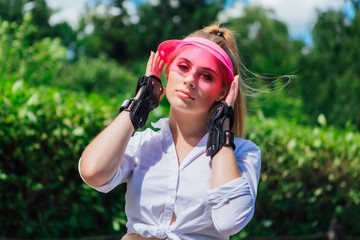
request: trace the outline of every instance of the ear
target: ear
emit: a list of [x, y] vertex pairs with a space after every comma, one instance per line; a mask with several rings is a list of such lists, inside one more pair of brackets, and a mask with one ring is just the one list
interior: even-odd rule
[[219, 101], [225, 99], [225, 97], [227, 94], [229, 89], [227, 88], [229, 87], [223, 86], [222, 86], [221, 90], [220, 90], [216, 99], [216, 101]]

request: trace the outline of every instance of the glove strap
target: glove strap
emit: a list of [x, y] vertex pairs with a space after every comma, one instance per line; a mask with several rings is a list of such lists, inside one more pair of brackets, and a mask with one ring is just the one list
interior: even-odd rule
[[[221, 101], [216, 103], [213, 108], [210, 114], [210, 117], [207, 123], [207, 128], [209, 132], [209, 136], [207, 144], [206, 155], [212, 157], [224, 146], [230, 146], [235, 151], [235, 146], [234, 141], [235, 137], [233, 132], [231, 132], [234, 122], [234, 112], [232, 107], [227, 105], [226, 101]], [[230, 119], [230, 130], [223, 130], [223, 124], [227, 117]]]
[[149, 114], [154, 108], [158, 107], [160, 101], [160, 97], [162, 94], [164, 89], [159, 78], [156, 75], [146, 76], [145, 75], [139, 78], [137, 86], [135, 95], [137, 95], [141, 87], [141, 91], [138, 98], [136, 99], [133, 98], [125, 100], [119, 110], [121, 112], [124, 110], [130, 112], [130, 118], [134, 127], [135, 131], [140, 128], [144, 128], [146, 122]]

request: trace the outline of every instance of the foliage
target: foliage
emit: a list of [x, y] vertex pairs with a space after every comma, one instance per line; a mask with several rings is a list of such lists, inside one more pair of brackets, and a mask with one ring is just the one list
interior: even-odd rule
[[303, 109], [305, 113], [312, 117], [312, 123], [316, 122], [316, 117], [321, 113], [325, 115], [329, 123], [341, 127], [345, 127], [347, 123], [355, 124], [359, 129], [360, 125], [360, 107], [358, 103], [360, 102], [360, 68], [357, 59], [360, 59], [360, 49], [359, 45], [360, 37], [360, 12], [356, 11], [354, 19], [347, 19], [345, 15], [340, 12], [329, 11], [319, 15], [317, 22], [313, 30], [314, 45], [311, 53], [307, 56], [303, 58], [304, 69], [299, 77], [301, 83], [300, 88], [300, 93], [304, 101]]
[[[239, 36], [238, 40], [239, 54], [245, 66], [253, 72], [269, 77], [275, 77], [280, 75], [296, 73], [299, 68], [299, 60], [302, 55], [301, 51], [304, 46], [304, 43], [290, 39], [286, 24], [273, 18], [272, 19], [273, 11], [259, 7], [245, 7], [243, 17], [230, 19], [227, 24], [237, 32]], [[270, 83], [273, 82], [274, 78], [265, 78], [266, 82]]]
[[63, 67], [63, 64], [66, 58], [66, 49], [63, 47], [58, 39], [44, 38], [38, 41], [33, 41], [34, 35], [38, 29], [31, 23], [32, 19], [31, 13], [24, 16], [24, 21], [19, 25], [15, 23], [11, 23], [6, 21], [0, 21], [0, 73], [4, 80], [19, 79], [24, 79], [34, 85], [43, 84], [48, 84], [59, 75]]
[[34, 26], [36, 26], [37, 31], [33, 32], [32, 40], [38, 40], [43, 38], [48, 37], [52, 38], [59, 37], [64, 45], [68, 46], [74, 41], [76, 37], [75, 33], [72, 29], [69, 24], [64, 22], [51, 26], [49, 23], [50, 17], [54, 12], [47, 4], [46, 0], [2, 0], [0, 3], [0, 19], [18, 24], [22, 23], [24, 18], [24, 14], [32, 14], [32, 19], [31, 21]]
[[4, 1], [0, 1], [0, 18], [7, 21], [20, 23], [22, 20], [22, 12], [24, 5], [29, 1], [25, 0], [2, 0]]
[[282, 116], [288, 119], [300, 118], [306, 120], [301, 111], [302, 105], [302, 99], [296, 95], [298, 83], [297, 78], [294, 78], [288, 74], [298, 74], [299, 64], [302, 54], [301, 50], [305, 46], [302, 42], [290, 39], [289, 33], [285, 24], [273, 18], [273, 11], [259, 7], [244, 7], [244, 13], [241, 17], [229, 19], [226, 24], [238, 34], [238, 39], [239, 55], [245, 67], [243, 70], [243, 79], [250, 89], [246, 88], [251, 96], [247, 98], [250, 112], [248, 113], [253, 114], [258, 111], [262, 111], [266, 117], [277, 117]]
[[102, 55], [95, 59], [81, 55], [75, 62], [70, 62], [66, 60], [66, 50], [61, 44], [59, 39], [44, 38], [38, 41], [32, 41], [33, 33], [38, 30], [32, 23], [32, 18], [31, 14], [27, 14], [21, 25], [14, 23], [10, 23], [6, 21], [0, 22], [0, 72], [2, 77], [7, 80], [25, 79], [27, 83], [34, 86], [41, 85], [51, 85], [82, 92], [96, 92], [104, 95], [111, 96], [121, 95], [126, 98], [131, 97], [134, 91], [138, 77], [131, 73], [114, 61]]
[[[116, 115], [121, 102], [133, 94], [137, 77], [143, 73], [149, 49], [154, 50], [160, 39], [180, 38], [192, 31], [211, 22], [222, 7], [223, 1], [204, 1], [198, 5], [191, 1], [178, 1], [185, 6], [174, 7], [174, 1], [162, 1], [160, 5], [140, 4], [138, 23], [132, 23], [123, 6], [123, 0], [113, 1], [113, 6], [124, 10], [114, 18], [110, 16], [100, 17], [94, 28], [94, 32], [76, 43], [85, 49], [95, 51], [87, 54], [98, 57], [91, 58], [81, 55], [72, 63], [65, 58], [67, 50], [63, 45], [71, 44], [74, 34], [67, 24], [41, 31], [42, 24], [33, 19], [48, 19], [47, 5], [39, 5], [44, 12], [37, 10], [37, 16], [24, 15], [19, 11], [21, 4], [29, 1], [13, 0], [0, 3], [0, 17], [8, 21], [0, 20], [0, 159], [0, 237], [16, 238], [63, 238], [120, 234], [125, 232], [124, 196], [125, 186], [120, 187], [106, 195], [95, 192], [82, 182], [77, 171], [77, 163], [83, 149]], [[257, 8], [246, 8], [244, 17], [230, 20], [227, 24], [238, 31], [242, 36], [239, 44], [241, 57], [250, 69], [272, 77], [293, 72], [304, 64], [297, 81], [285, 89], [281, 80], [253, 85], [266, 91], [249, 102], [251, 114], [249, 120], [248, 137], [261, 147], [263, 157], [261, 178], [254, 218], [244, 230], [232, 239], [254, 236], [303, 235], [326, 232], [331, 220], [337, 218], [341, 231], [347, 235], [360, 236], [359, 221], [360, 198], [358, 178], [360, 132], [356, 132], [351, 122], [359, 126], [359, 68], [356, 61], [359, 57], [359, 17], [358, 8], [354, 19], [348, 19], [340, 13], [331, 11], [321, 14], [314, 29], [314, 46], [309, 55], [303, 55], [299, 64], [303, 43], [289, 39], [286, 25], [271, 18], [271, 12]], [[160, 106], [149, 115], [148, 123], [168, 114], [168, 104], [165, 97]], [[112, 58], [134, 60], [120, 65], [100, 52], [105, 52]], [[311, 117], [314, 128], [297, 125], [299, 121], [304, 122]], [[41, 32], [47, 36], [62, 36], [61, 40], [37, 35]], [[333, 124], [344, 126], [342, 130], [335, 128]], [[301, 107], [310, 115], [304, 117]], [[7, 3], [15, 8], [8, 11]], [[61, 35], [51, 35], [52, 30]], [[359, 1], [350, 1], [358, 6]]]
[[[199, 1], [191, 0], [173, 1], [165, 0], [161, 0], [157, 2], [145, 2], [140, 4], [137, 9], [137, 19], [132, 19], [123, 7], [124, 0], [113, 0], [108, 8], [107, 13], [102, 16], [89, 14], [82, 19], [81, 29], [85, 30], [87, 25], [92, 25], [94, 29], [92, 34], [84, 34], [84, 52], [92, 56], [96, 56], [100, 53], [104, 53], [111, 57], [120, 61], [147, 57], [151, 49], [155, 51], [160, 41], [175, 38], [182, 38], [192, 32], [212, 22], [216, 21], [217, 14], [223, 8], [224, 0], [207, 1], [203, 0]], [[113, 16], [108, 12], [114, 8], [119, 10], [120, 14]]]
[[[126, 219], [124, 215], [124, 185], [106, 196], [98, 193], [83, 184], [77, 172], [77, 160], [84, 148], [94, 136], [116, 116], [118, 99], [108, 100], [95, 94], [87, 95], [42, 86], [36, 88], [30, 87], [22, 80], [12, 82], [1, 79], [0, 126], [0, 159], [0, 189], [1, 205], [0, 210], [1, 236], [11, 237], [44, 238], [91, 236], [124, 233]], [[237, 237], [262, 235], [267, 236], [307, 234], [317, 232], [325, 232], [331, 219], [337, 218], [343, 232], [352, 235], [360, 234], [357, 224], [359, 216], [356, 212], [359, 208], [360, 200], [357, 167], [360, 163], [360, 134], [351, 130], [341, 131], [327, 126], [315, 128], [304, 127], [278, 119], [264, 119], [252, 117], [249, 120], [248, 137], [261, 147], [263, 154], [262, 173], [254, 219], [250, 223]], [[158, 113], [151, 121], [166, 114], [160, 108]]]
[[247, 137], [253, 140], [262, 150], [262, 169], [254, 218], [249, 224], [239, 235], [243, 237], [250, 236], [261, 236], [306, 235], [318, 233], [326, 233], [332, 219], [337, 219], [341, 232], [346, 236], [359, 236], [360, 230], [358, 223], [360, 219], [359, 211], [360, 205], [359, 181], [355, 181], [359, 176], [358, 167], [360, 163], [360, 134], [350, 127], [344, 131], [327, 126], [325, 120], [320, 118], [319, 122], [324, 126], [314, 128], [297, 125], [293, 122], [285, 121], [281, 119], [267, 119], [260, 117], [250, 117]]
[[0, 156], [2, 160], [0, 164], [0, 226], [0, 236], [13, 237], [42, 238], [92, 236], [107, 233], [124, 232], [125, 219], [123, 206], [124, 200], [124, 187], [118, 189], [111, 194], [105, 195], [96, 193], [82, 182], [77, 171], [77, 162], [84, 148], [89, 142], [116, 114], [115, 103], [93, 94], [88, 96], [80, 93], [73, 93], [43, 86], [35, 88], [28, 86], [22, 79], [15, 82], [6, 81], [2, 78], [0, 82], [1, 95], [0, 104]]
[[120, 96], [127, 98], [133, 97], [137, 82], [138, 77], [113, 60], [109, 59], [103, 55], [102, 55], [97, 58], [91, 58], [84, 56], [79, 57], [75, 62], [68, 63], [61, 74], [61, 77], [52, 85], [59, 85], [65, 88], [77, 91], [93, 92], [109, 96], [109, 97]]
[[[278, 80], [278, 81], [272, 83], [273, 87], [271, 88], [264, 86], [259, 86], [252, 96], [247, 97], [248, 111], [249, 115], [262, 115], [267, 118], [278, 118], [280, 117], [284, 119], [300, 122], [307, 121], [306, 116], [302, 115], [302, 99], [298, 97], [290, 96], [289, 95], [290, 90], [288, 90], [289, 86], [286, 86]], [[290, 80], [289, 85], [292, 85], [292, 80]]]

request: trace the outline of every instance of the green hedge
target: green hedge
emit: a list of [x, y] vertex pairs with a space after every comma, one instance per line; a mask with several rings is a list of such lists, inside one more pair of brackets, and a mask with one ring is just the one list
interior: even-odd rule
[[98, 194], [91, 190], [82, 182], [77, 171], [77, 162], [83, 149], [89, 142], [104, 126], [110, 122], [116, 112], [115, 104], [96, 95], [87, 96], [45, 87], [30, 88], [21, 80], [14, 83], [1, 80], [0, 119], [0, 196], [1, 200], [0, 215], [0, 236], [13, 237], [42, 238], [88, 236], [114, 232], [116, 230], [124, 231], [125, 217], [123, 211], [123, 187], [108, 195]]
[[[83, 183], [78, 174], [77, 165], [81, 153], [88, 143], [116, 116], [121, 103], [120, 99], [109, 100], [96, 94], [87, 95], [44, 86], [36, 87], [30, 87], [21, 80], [15, 82], [7, 81], [0, 78], [0, 201], [0, 237], [52, 238], [106, 235], [125, 232], [124, 195], [125, 185], [108, 194], [101, 194], [96, 192]], [[166, 107], [161, 106], [149, 116], [149, 121], [154, 120], [165, 114]]]
[[24, 22], [20, 25], [18, 24], [0, 20], [0, 77], [4, 80], [8, 81], [10, 80], [23, 79], [35, 86], [41, 84], [49, 84], [59, 76], [63, 69], [66, 58], [66, 48], [62, 46], [59, 39], [44, 38], [39, 41], [34, 42], [33, 38], [36, 33], [37, 28], [31, 24], [32, 18], [29, 13], [24, 16]]
[[71, 62], [66, 65], [61, 75], [55, 79], [52, 84], [76, 91], [84, 91], [88, 93], [92, 92], [111, 97], [120, 95], [126, 98], [133, 97], [137, 82], [139, 76], [135, 75], [123, 66], [113, 60], [107, 58], [107, 57], [103, 55], [97, 58], [90, 58], [82, 55], [77, 61], [73, 63]]
[[282, 119], [266, 119], [261, 116], [257, 117], [249, 117], [248, 137], [261, 147], [262, 153], [262, 170], [254, 219], [240, 235], [245, 236], [261, 236], [304, 235], [319, 233], [325, 234], [332, 220], [336, 219], [340, 227], [340, 231], [346, 236], [360, 236], [360, 184], [358, 180], [360, 161], [360, 133], [350, 128], [342, 131], [327, 125], [323, 118], [319, 118], [319, 122], [324, 126], [314, 127], [301, 126], [293, 122], [286, 121]]
[[[0, 165], [0, 237], [49, 238], [94, 236], [124, 233], [126, 219], [123, 211], [125, 185], [108, 194], [102, 194], [90, 189], [81, 180], [77, 171], [77, 163], [83, 149], [96, 134], [116, 116], [119, 99], [108, 100], [95, 94], [87, 95], [46, 87], [30, 87], [21, 80], [13, 82], [0, 79], [0, 156], [1, 160]], [[326, 232], [331, 220], [335, 217], [341, 225], [341, 229], [344, 233], [355, 236], [360, 234], [359, 223], [360, 199], [358, 176], [360, 160], [360, 134], [350, 130], [342, 131], [327, 126], [311, 128], [278, 119], [263, 119], [259, 117], [249, 117], [248, 137], [260, 146], [263, 154], [261, 180], [254, 219], [250, 223], [236, 238], [248, 236], [257, 236], [302, 235]], [[150, 121], [166, 114], [166, 107], [161, 106], [151, 117]]]

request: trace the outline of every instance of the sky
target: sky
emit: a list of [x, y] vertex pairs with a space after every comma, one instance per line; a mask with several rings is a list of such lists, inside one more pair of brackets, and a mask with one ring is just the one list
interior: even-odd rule
[[[311, 30], [317, 18], [317, 11], [325, 11], [329, 9], [344, 11], [349, 18], [353, 17], [354, 12], [349, 1], [339, 0], [226, 0], [226, 7], [225, 11], [219, 14], [219, 20], [223, 21], [230, 17], [240, 17], [243, 13], [242, 9], [247, 5], [254, 6], [254, 5], [275, 10], [273, 18], [277, 19], [285, 23], [288, 27], [291, 38], [303, 40], [308, 45], [312, 45]], [[49, 6], [53, 9], [58, 11], [50, 17], [50, 23], [54, 24], [65, 21], [75, 28], [82, 12], [84, 12], [85, 4], [93, 4], [96, 0], [79, 0], [75, 1], [71, 0], [46, 0]], [[136, 21], [136, 5], [147, 0], [128, 0], [124, 2], [129, 14], [133, 16], [133, 21]], [[160, 0], [148, 0], [153, 4], [157, 4]], [[179, 0], [169, 0], [175, 4]], [[102, 0], [105, 2], [109, 0]]]

